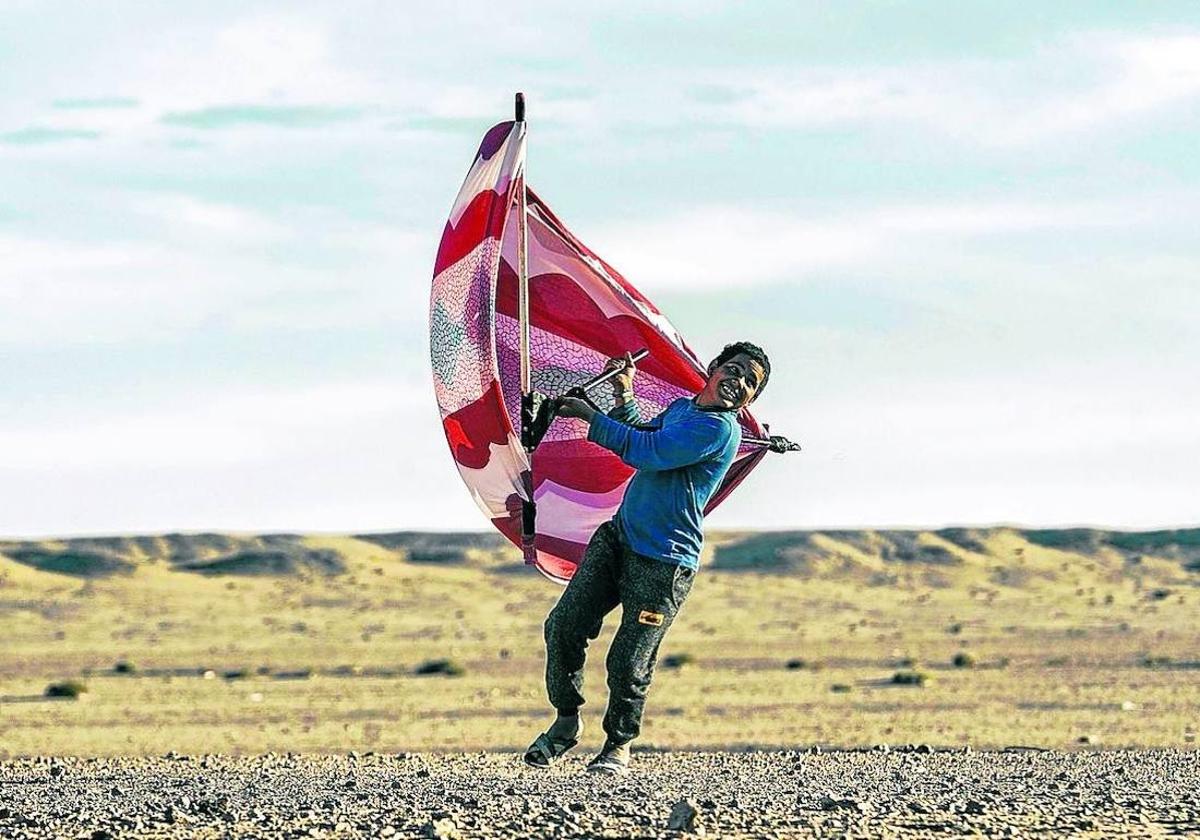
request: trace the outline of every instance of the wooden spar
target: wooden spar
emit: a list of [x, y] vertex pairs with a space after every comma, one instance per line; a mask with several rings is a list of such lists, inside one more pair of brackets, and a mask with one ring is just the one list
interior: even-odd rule
[[[521, 392], [521, 443], [527, 454], [529, 469], [523, 477], [525, 496], [522, 500], [522, 549], [524, 561], [528, 564], [536, 562], [536, 506], [533, 500], [532, 456], [535, 445], [532, 432], [532, 426], [535, 414], [530, 361], [530, 314], [528, 285], [526, 167], [523, 160], [517, 195], [517, 250], [519, 350], [519, 384]], [[523, 132], [525, 127], [525, 102], [523, 93], [519, 92], [515, 95], [514, 119]]]
[[[619, 368], [615, 370], [600, 374], [586, 382], [581, 387], [585, 392], [605, 382], [614, 377], [622, 371]], [[643, 348], [631, 354], [632, 362], [637, 362], [649, 355], [648, 349]]]
[[[518, 209], [518, 309], [519, 331], [520, 383], [521, 393], [525, 395], [532, 393], [529, 345], [529, 304], [527, 250], [527, 229], [526, 166], [523, 166], [517, 195]], [[515, 116], [518, 123], [524, 123], [525, 111], [524, 95], [517, 92], [515, 102]]]
[[[760, 438], [743, 436], [741, 442], [744, 444], [763, 447], [773, 447], [776, 443], [768, 438]], [[771, 448], [773, 452], [792, 451], [802, 451], [799, 445], [782, 438], [782, 443], [786, 446], [785, 450]]]

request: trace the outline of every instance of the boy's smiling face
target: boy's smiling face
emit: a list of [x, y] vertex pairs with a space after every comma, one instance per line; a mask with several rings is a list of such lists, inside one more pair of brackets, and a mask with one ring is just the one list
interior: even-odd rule
[[697, 395], [696, 403], [699, 407], [729, 410], [737, 410], [749, 404], [755, 398], [765, 376], [765, 371], [761, 364], [744, 353], [739, 353], [720, 364], [710, 367], [708, 380], [703, 390]]

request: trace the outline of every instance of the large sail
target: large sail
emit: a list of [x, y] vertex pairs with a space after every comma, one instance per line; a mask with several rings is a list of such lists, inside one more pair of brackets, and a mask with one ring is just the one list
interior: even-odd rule
[[[594, 529], [615, 514], [633, 470], [612, 453], [586, 440], [587, 425], [576, 419], [558, 418], [530, 457], [520, 443], [521, 408], [518, 288], [518, 190], [526, 190], [530, 365], [533, 391], [555, 397], [597, 375], [608, 358], [646, 347], [650, 354], [639, 363], [633, 391], [642, 417], [653, 418], [677, 398], [698, 393], [706, 379], [704, 366], [661, 312], [617, 272], [580, 242], [525, 183], [524, 122], [505, 122], [492, 128], [485, 136], [445, 227], [435, 266], [431, 304], [431, 351], [436, 395], [452, 455], [471, 494], [493, 525], [517, 546], [521, 544], [521, 502], [533, 499], [537, 512], [534, 563], [547, 577], [565, 583], [571, 576]], [[764, 456], [766, 448], [744, 444], [707, 510], [718, 505]], [[738, 416], [746, 438], [763, 438], [764, 430], [745, 408]], [[607, 394], [593, 394], [602, 409], [611, 407]]]

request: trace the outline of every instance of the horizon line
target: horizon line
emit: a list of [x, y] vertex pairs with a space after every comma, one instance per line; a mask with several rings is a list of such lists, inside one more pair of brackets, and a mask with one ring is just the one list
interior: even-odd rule
[[[705, 530], [705, 534], [750, 533], [768, 533], [874, 531], [938, 532], [948, 530], [1091, 531], [1133, 533], [1200, 530], [1200, 521], [1191, 523], [1133, 527], [1090, 524], [1029, 525], [1010, 522], [997, 522], [978, 524], [907, 525], [850, 525], [787, 527], [723, 527]], [[438, 535], [479, 534], [496, 534], [503, 537], [496, 529], [479, 528], [471, 529], [427, 529], [399, 527], [386, 529], [318, 530], [270, 529], [258, 530], [234, 529], [191, 529], [53, 534], [14, 536], [0, 535], [0, 542], [32, 542], [36, 541], [185, 536], [216, 534], [236, 536], [294, 535], [299, 536], [361, 537], [405, 533]]]

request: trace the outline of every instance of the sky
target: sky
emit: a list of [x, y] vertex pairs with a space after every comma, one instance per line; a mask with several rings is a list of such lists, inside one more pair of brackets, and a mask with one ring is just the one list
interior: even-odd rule
[[702, 357], [739, 338], [765, 346], [774, 370], [754, 413], [805, 447], [802, 455], [772, 456], [707, 520], [710, 528], [918, 527], [999, 524], [1141, 528], [1200, 524], [1200, 49], [1200, 7], [1189, 3], [599, 2], [583, 6], [546, 3], [222, 2], [0, 2], [0, 535], [14, 537], [211, 530], [336, 532], [487, 527], [453, 468], [439, 423], [428, 359], [428, 298], [434, 255], [447, 214], [484, 131], [510, 116], [514, 90], [528, 97], [530, 182], [576, 234], [654, 300]]

